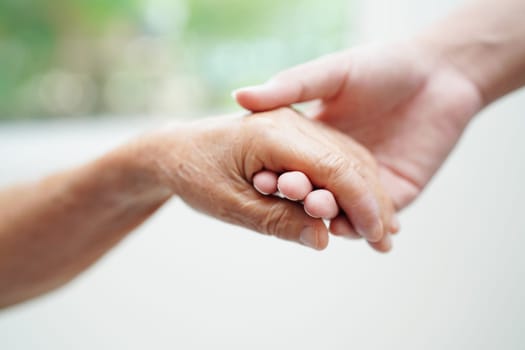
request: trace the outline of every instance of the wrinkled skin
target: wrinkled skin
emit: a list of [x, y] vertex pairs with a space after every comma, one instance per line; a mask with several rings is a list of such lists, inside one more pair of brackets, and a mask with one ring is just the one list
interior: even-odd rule
[[[391, 220], [393, 205], [380, 186], [375, 161], [365, 149], [339, 132], [302, 117], [288, 108], [243, 118], [207, 120], [152, 132], [129, 142], [82, 166], [55, 174], [34, 183], [22, 184], [0, 191], [0, 308], [15, 304], [52, 290], [68, 282], [96, 261], [172, 197], [178, 195], [194, 208], [225, 221], [318, 249], [324, 249], [328, 243], [328, 231], [322, 220], [308, 216], [300, 204], [260, 194], [252, 186], [252, 176], [264, 168], [279, 173], [296, 168], [309, 176], [309, 180], [337, 195], [342, 208], [356, 215], [362, 227], [377, 235], [376, 248], [382, 252], [390, 249], [383, 228]], [[315, 206], [320, 199], [313, 198]]]
[[[324, 249], [328, 243], [328, 232], [322, 220], [313, 218], [307, 215], [300, 204], [262, 195], [253, 189], [252, 182], [253, 175], [264, 169], [279, 173], [295, 169], [307, 174], [316, 187], [327, 189], [334, 194], [342, 210], [347, 213], [354, 224], [370, 234], [378, 251], [386, 251], [391, 248], [386, 238], [393, 212], [393, 205], [380, 186], [376, 162], [364, 148], [338, 131], [302, 117], [289, 108], [233, 120], [223, 119], [200, 122], [154, 134], [145, 140], [147, 152], [164, 175], [164, 181], [172, 187], [174, 192], [193, 208], [225, 221], [285, 239], [302, 243], [317, 249]], [[312, 227], [314, 232], [305, 233], [305, 229]]]

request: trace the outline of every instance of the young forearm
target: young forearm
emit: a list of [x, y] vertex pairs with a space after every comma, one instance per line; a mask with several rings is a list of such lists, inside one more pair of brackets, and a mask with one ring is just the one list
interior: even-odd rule
[[0, 307], [11, 305], [51, 290], [67, 282], [94, 262], [151, 214], [172, 195], [168, 188], [159, 185], [154, 176], [139, 162], [141, 155], [132, 147], [123, 147], [83, 167], [53, 176], [35, 184], [19, 186], [0, 193], [0, 270]]
[[436, 24], [417, 38], [428, 48], [454, 65], [477, 86], [486, 104], [490, 103], [525, 84], [525, 26], [522, 18], [525, 13], [525, 0], [481, 0], [472, 2]]

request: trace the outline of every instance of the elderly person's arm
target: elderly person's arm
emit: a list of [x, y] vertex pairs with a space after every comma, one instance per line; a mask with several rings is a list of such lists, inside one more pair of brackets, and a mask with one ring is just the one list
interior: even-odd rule
[[36, 183], [23, 185], [0, 192], [0, 306], [4, 307], [33, 297], [63, 285], [89, 266], [146, 219], [173, 195], [179, 196], [192, 207], [222, 220], [317, 249], [324, 249], [328, 243], [328, 232], [322, 220], [308, 216], [300, 204], [260, 195], [252, 186], [252, 176], [264, 169], [279, 173], [292, 169], [304, 172], [317, 187], [325, 188], [335, 194], [340, 206], [377, 237], [377, 248], [382, 251], [390, 248], [382, 241], [394, 207], [378, 185], [375, 163], [364, 149], [342, 134], [299, 116], [287, 108], [273, 112], [236, 119], [221, 118], [179, 126], [148, 134], [82, 167], [53, 176]]

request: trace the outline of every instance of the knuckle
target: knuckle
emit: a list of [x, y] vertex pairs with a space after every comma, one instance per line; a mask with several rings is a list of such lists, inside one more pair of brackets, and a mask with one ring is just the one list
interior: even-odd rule
[[367, 165], [367, 166], [374, 174], [378, 173], [379, 169], [378, 161], [376, 159], [370, 152], [366, 151], [364, 152], [363, 153], [363, 158], [362, 162]]
[[254, 115], [247, 118], [245, 133], [245, 137], [252, 142], [248, 142], [253, 146], [261, 146], [265, 145], [272, 140], [276, 138], [279, 130], [278, 122], [272, 118], [270, 118], [262, 114], [257, 114], [259, 115]]
[[271, 111], [258, 114], [262, 118], [266, 118], [273, 121], [277, 125], [282, 126], [283, 122], [294, 120], [299, 117], [298, 113], [290, 107], [281, 107]]
[[360, 162], [359, 166], [360, 170], [365, 168], [370, 169], [374, 172], [376, 172], [378, 168], [378, 164], [377, 160], [371, 152], [365, 147], [361, 145], [355, 145], [355, 154], [357, 157], [359, 164]]
[[273, 129], [277, 127], [277, 123], [274, 119], [269, 117], [268, 114], [255, 114], [246, 118], [250, 130], [256, 133], [269, 129]]
[[289, 126], [293, 124], [293, 120], [299, 117], [297, 113], [290, 108], [284, 107], [268, 112], [255, 114], [245, 118], [245, 127], [246, 135], [254, 141], [260, 141], [262, 145], [264, 141], [278, 141], [282, 144], [281, 138], [287, 135], [283, 134], [283, 130], [287, 130], [288, 134], [294, 129]]
[[343, 155], [339, 153], [332, 153], [334, 152], [328, 154], [323, 157], [319, 164], [320, 170], [324, 173], [325, 178], [333, 180], [339, 180], [347, 176], [350, 172], [353, 164]]

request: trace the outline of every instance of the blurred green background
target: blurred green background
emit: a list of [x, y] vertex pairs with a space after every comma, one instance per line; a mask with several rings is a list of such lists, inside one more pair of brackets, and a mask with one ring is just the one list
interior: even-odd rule
[[219, 112], [233, 107], [229, 92], [234, 88], [263, 81], [280, 69], [341, 48], [344, 44], [348, 31], [348, 0], [290, 0], [286, 1], [210, 0], [0, 0], [0, 119], [56, 118], [86, 116], [197, 114], [203, 112]]

